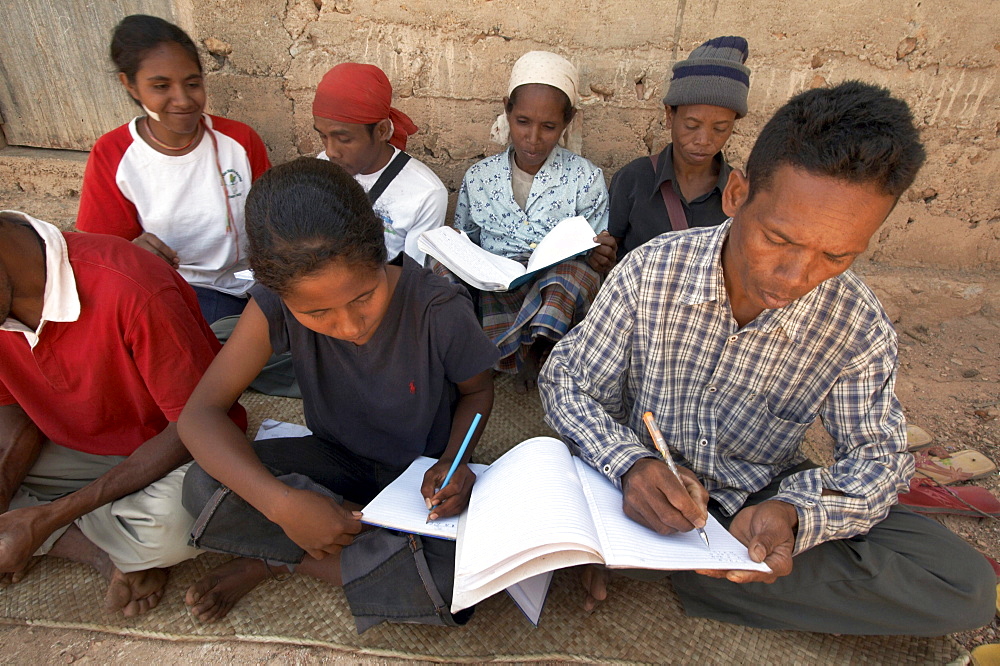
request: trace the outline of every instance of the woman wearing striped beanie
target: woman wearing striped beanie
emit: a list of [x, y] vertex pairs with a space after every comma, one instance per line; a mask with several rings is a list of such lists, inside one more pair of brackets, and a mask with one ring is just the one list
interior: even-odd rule
[[746, 115], [750, 70], [744, 64], [748, 55], [748, 43], [742, 36], [722, 36], [707, 41], [693, 51], [688, 58], [673, 64], [667, 93], [663, 100], [671, 141], [660, 154], [637, 159], [616, 172], [610, 190], [609, 232], [617, 239], [620, 257], [659, 234], [688, 228], [719, 225], [728, 218], [721, 206], [722, 193], [732, 169], [723, 156], [722, 150], [733, 130], [736, 120]]

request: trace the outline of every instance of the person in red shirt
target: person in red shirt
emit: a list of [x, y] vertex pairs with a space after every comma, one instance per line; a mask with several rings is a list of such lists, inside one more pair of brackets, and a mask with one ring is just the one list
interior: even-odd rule
[[[178, 436], [175, 423], [189, 395], [221, 346], [200, 315], [195, 292], [166, 262], [124, 240], [105, 235], [61, 233], [54, 226], [14, 211], [0, 212], [0, 581], [17, 582], [27, 574], [33, 555], [47, 554], [92, 564], [110, 581], [105, 604], [130, 616], [156, 607], [165, 586], [168, 567], [200, 552], [187, 545], [192, 521], [181, 505], [182, 479], [191, 459]], [[228, 413], [244, 429], [247, 416], [237, 402]]]

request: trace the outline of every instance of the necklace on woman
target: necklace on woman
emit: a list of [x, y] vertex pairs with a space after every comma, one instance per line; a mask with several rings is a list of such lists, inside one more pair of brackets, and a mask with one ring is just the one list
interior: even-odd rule
[[166, 150], [178, 152], [182, 151], [190, 147], [198, 137], [200, 127], [200, 123], [193, 136], [186, 144], [180, 147], [175, 147], [164, 143], [157, 139], [153, 132], [148, 116], [145, 117], [145, 122], [147, 133], [152, 141], [158, 146]]

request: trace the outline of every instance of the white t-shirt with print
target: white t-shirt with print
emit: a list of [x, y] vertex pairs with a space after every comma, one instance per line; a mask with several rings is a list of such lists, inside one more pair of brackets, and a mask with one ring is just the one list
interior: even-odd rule
[[165, 155], [155, 150], [139, 137], [136, 119], [101, 137], [92, 149], [85, 176], [76, 228], [85, 231], [118, 235], [130, 240], [143, 232], [154, 234], [176, 252], [180, 263], [178, 271], [189, 284], [241, 297], [254, 283], [236, 278], [234, 273], [248, 268], [244, 215], [245, 200], [253, 179], [269, 166], [264, 146], [252, 129], [236, 121], [205, 115], [206, 132], [195, 149], [183, 156]]
[[[417, 248], [417, 243], [420, 233], [444, 225], [447, 207], [447, 191], [442, 182], [430, 168], [412, 156], [374, 204], [374, 210], [383, 220], [385, 242], [390, 260], [403, 251], [420, 264], [424, 264], [425, 254]], [[387, 166], [371, 174], [359, 174], [354, 177], [367, 193], [372, 188]], [[320, 152], [317, 158], [330, 161], [325, 152]], [[393, 160], [400, 153], [399, 149], [393, 147]]]

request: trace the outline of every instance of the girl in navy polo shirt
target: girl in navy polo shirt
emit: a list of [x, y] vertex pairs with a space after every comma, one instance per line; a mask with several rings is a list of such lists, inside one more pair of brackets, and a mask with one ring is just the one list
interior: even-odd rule
[[[442, 517], [457, 515], [466, 507], [475, 476], [463, 463], [447, 486], [436, 493], [476, 413], [488, 417], [493, 401], [492, 367], [500, 354], [480, 328], [467, 291], [424, 269], [403, 253], [395, 264], [387, 264], [382, 227], [362, 188], [345, 171], [328, 162], [304, 158], [268, 171], [251, 190], [246, 209], [251, 264], [258, 284], [251, 291], [251, 300], [226, 345], [193, 393], [179, 421], [180, 435], [197, 462], [185, 480], [184, 506], [198, 517], [194, 537], [197, 546], [242, 556], [219, 567], [189, 589], [185, 600], [199, 620], [221, 619], [239, 598], [267, 577], [296, 571], [344, 586], [359, 631], [395, 617], [451, 626], [468, 618], [449, 613], [455, 543], [376, 529], [361, 534], [360, 509], [421, 454], [441, 459], [427, 473], [420, 491]], [[226, 410], [247, 387], [273, 352], [290, 351], [302, 392], [309, 437], [271, 440], [251, 445], [226, 417]], [[426, 584], [418, 571], [430, 569], [434, 585]]]

